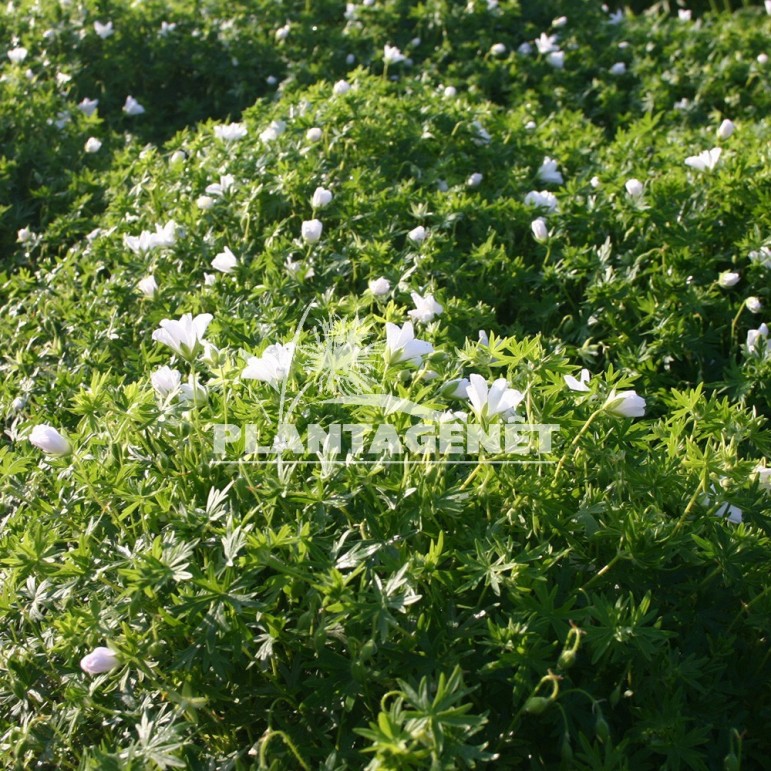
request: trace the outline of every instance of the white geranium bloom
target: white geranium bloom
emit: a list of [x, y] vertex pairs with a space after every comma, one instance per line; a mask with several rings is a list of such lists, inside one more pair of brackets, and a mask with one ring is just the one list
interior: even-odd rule
[[721, 288], [729, 288], [735, 286], [739, 282], [740, 278], [740, 274], [735, 272], [728, 271], [724, 271], [719, 275], [718, 282]]
[[517, 51], [520, 55], [524, 56], [528, 56], [532, 54], [533, 50], [532, 45], [527, 41], [525, 41], [518, 46]]
[[543, 33], [534, 41], [538, 51], [542, 55], [559, 50], [559, 46], [557, 45], [558, 35], [554, 34], [549, 36], [547, 33]]
[[[748, 330], [746, 344], [750, 353], [754, 353], [760, 341], [761, 352], [767, 353], [771, 353], [771, 340], [769, 340], [769, 329], [767, 324], [763, 323], [756, 329], [752, 329]], [[765, 341], [765, 347], [762, 345]]]
[[590, 391], [588, 384], [590, 380], [591, 376], [589, 372], [586, 368], [583, 368], [580, 373], [579, 378], [577, 379], [571, 375], [567, 375], [563, 376], [566, 384], [570, 390], [581, 392], [586, 392]]
[[170, 166], [175, 167], [182, 165], [186, 159], [186, 153], [182, 150], [177, 149], [173, 152], [169, 158], [169, 162]]
[[29, 440], [32, 444], [46, 453], [53, 456], [64, 456], [69, 454], [73, 451], [70, 442], [55, 428], [47, 424], [39, 424], [33, 428], [29, 436]]
[[457, 95], [457, 90], [455, 86], [449, 85], [443, 88], [443, 96], [446, 98], [455, 98]]
[[260, 133], [260, 140], [267, 144], [275, 140], [284, 133], [286, 126], [286, 122], [279, 120], [274, 120], [269, 125], [269, 126]]
[[635, 178], [633, 178], [626, 181], [625, 186], [626, 190], [628, 194], [631, 198], [636, 199], [640, 197], [643, 193], [643, 185], [640, 181]]
[[767, 246], [763, 246], [756, 250], [750, 251], [748, 256], [752, 262], [757, 263], [767, 268], [771, 268], [771, 249]]
[[123, 107], [123, 112], [130, 116], [137, 116], [145, 113], [145, 109], [134, 97], [129, 95], [127, 97]]
[[80, 665], [83, 671], [92, 676], [102, 674], [110, 671], [120, 665], [117, 654], [109, 648], [99, 646], [81, 659]]
[[102, 146], [102, 142], [97, 138], [93, 137], [89, 137], [85, 144], [84, 148], [87, 153], [92, 154], [98, 152]]
[[280, 42], [285, 40], [288, 36], [290, 32], [290, 25], [291, 24], [287, 23], [276, 30], [275, 35], [276, 40]]
[[527, 205], [539, 208], [544, 208], [551, 212], [555, 211], [559, 205], [555, 195], [548, 191], [531, 191], [525, 196], [524, 203]]
[[502, 378], [496, 379], [489, 388], [485, 379], [477, 374], [471, 374], [466, 391], [473, 412], [479, 419], [492, 417], [499, 414], [505, 416], [513, 412], [524, 398], [524, 394], [517, 390], [510, 387], [506, 379]]
[[718, 146], [710, 150], [702, 152], [695, 156], [690, 156], [685, 159], [685, 164], [700, 171], [713, 170], [718, 162], [722, 151]]
[[177, 231], [177, 226], [175, 222], [171, 220], [164, 225], [157, 224], [155, 227], [154, 239], [156, 247], [161, 248], [170, 248], [176, 243]]
[[314, 210], [324, 208], [332, 201], [333, 195], [331, 191], [322, 187], [317, 187], [311, 199], [311, 205]]
[[505, 55], [507, 51], [505, 44], [501, 43], [494, 43], [491, 48], [490, 51], [493, 56], [500, 57]]
[[610, 67], [609, 71], [611, 75], [619, 76], [625, 73], [627, 68], [625, 62], [617, 62]]
[[547, 54], [547, 62], [552, 66], [558, 69], [564, 68], [564, 61], [565, 55], [563, 51], [559, 50], [557, 51], [553, 51]]
[[99, 99], [91, 99], [85, 98], [78, 103], [77, 107], [85, 116], [89, 117], [93, 115], [97, 108], [99, 103]]
[[614, 389], [608, 397], [604, 406], [606, 410], [618, 416], [627, 418], [640, 417], [644, 416], [646, 405], [645, 399], [641, 397], [633, 390], [629, 390], [616, 393]]
[[403, 62], [406, 58], [405, 56], [398, 47], [386, 44], [384, 47], [384, 52], [383, 59], [386, 64], [395, 64]]
[[333, 94], [338, 95], [342, 95], [347, 93], [351, 88], [350, 84], [344, 80], [340, 80], [335, 83], [333, 87]]
[[758, 64], [763, 65], [767, 64], [768, 60], [768, 55], [765, 53], [761, 53], [756, 57], [756, 62], [757, 60]]
[[771, 494], [771, 467], [767, 467], [761, 463], [754, 468], [753, 473], [757, 479], [760, 487]]
[[294, 343], [290, 342], [286, 344], [273, 344], [268, 346], [260, 357], [250, 357], [247, 361], [247, 365], [241, 373], [241, 379], [252, 379], [267, 383], [276, 388], [286, 379], [290, 371], [295, 348]]
[[301, 228], [301, 235], [303, 240], [310, 244], [316, 243], [320, 240], [323, 230], [323, 223], [317, 219], [313, 219], [311, 220], [303, 221]]
[[234, 176], [230, 174], [220, 175], [220, 182], [208, 184], [205, 190], [206, 194], [217, 197], [222, 197], [232, 188], [235, 182]]
[[313, 127], [308, 129], [306, 133], [306, 139], [311, 142], [315, 143], [321, 140], [323, 135], [322, 129], [318, 127]]
[[759, 313], [762, 309], [762, 304], [760, 299], [756, 296], [752, 296], [745, 299], [745, 304], [747, 308], [750, 312], [755, 314]]
[[389, 322], [386, 325], [386, 361], [391, 364], [405, 363], [416, 367], [420, 365], [423, 357], [433, 351], [432, 343], [415, 338], [412, 322], [407, 322], [401, 327]]
[[213, 317], [210, 313], [200, 314], [193, 318], [192, 314], [186, 313], [178, 320], [163, 319], [160, 323], [160, 328], [153, 332], [152, 339], [166, 345], [183, 358], [190, 359], [196, 355], [205, 342], [204, 337], [207, 328]]
[[691, 20], [692, 16], [691, 10], [685, 9], [678, 9], [678, 16], [679, 20], [683, 22], [687, 22]]
[[464, 399], [468, 399], [468, 388], [471, 382], [466, 378], [459, 378], [448, 381], [441, 389], [441, 393], [443, 397], [447, 398]]
[[165, 398], [179, 389], [181, 381], [181, 373], [177, 370], [167, 366], [163, 366], [151, 374], [151, 383], [156, 394], [161, 398]]
[[175, 22], [170, 23], [165, 20], [161, 22], [161, 27], [159, 33], [160, 37], [166, 37], [175, 30], [177, 26]]
[[545, 243], [548, 239], [549, 235], [545, 219], [543, 217], [539, 217], [531, 222], [531, 229], [535, 240], [539, 243]]
[[741, 524], [743, 520], [743, 514], [740, 508], [727, 502], [720, 505], [719, 507], [715, 512], [715, 516], [722, 517], [728, 515], [727, 520], [734, 524]]
[[205, 211], [210, 209], [214, 206], [215, 200], [211, 196], [205, 195], [201, 195], [196, 200], [196, 204], [198, 208]]
[[158, 288], [158, 285], [154, 275], [149, 275], [138, 282], [137, 286], [141, 293], [147, 297], [152, 298], [155, 294]]
[[443, 312], [443, 307], [435, 301], [433, 294], [428, 294], [424, 297], [413, 291], [411, 297], [416, 308], [408, 312], [409, 317], [417, 322], [426, 323], [430, 323], [435, 317]]
[[214, 286], [216, 279], [216, 274], [211, 274], [204, 272], [204, 287]]
[[214, 127], [214, 133], [216, 138], [226, 142], [231, 142], [239, 140], [245, 137], [248, 132], [243, 123], [231, 123], [229, 124], [218, 125]]
[[26, 58], [28, 54], [28, 50], [24, 47], [18, 46], [7, 51], [8, 58], [11, 62], [15, 64], [19, 64], [23, 62]]
[[34, 234], [29, 227], [25, 227], [17, 230], [17, 241], [23, 244], [28, 243], [34, 239]]
[[538, 176], [541, 181], [545, 183], [563, 184], [563, 177], [561, 173], [558, 169], [558, 162], [555, 160], [547, 156], [544, 159], [538, 171]]
[[601, 185], [601, 181], [598, 176], [593, 176], [590, 180], [590, 184], [592, 188], [596, 189], [600, 187]]
[[386, 278], [382, 277], [369, 281], [368, 287], [370, 292], [377, 297], [381, 297], [388, 294], [391, 289], [391, 283]]
[[611, 14], [608, 19], [608, 23], [612, 25], [618, 25], [622, 23], [624, 19], [624, 13], [623, 9], [619, 9]]
[[566, 26], [568, 20], [566, 16], [562, 16], [555, 18], [552, 22], [552, 28], [560, 28]]
[[407, 233], [407, 238], [412, 242], [419, 245], [426, 239], [427, 235], [426, 229], [422, 226], [418, 226], [413, 229]]
[[141, 254], [149, 252], [156, 247], [156, 239], [154, 234], [147, 231], [142, 231], [139, 236], [124, 235], [123, 239], [124, 245], [136, 254]]
[[232, 252], [229, 247], [226, 246], [223, 251], [217, 254], [211, 263], [212, 267], [221, 272], [229, 274], [233, 272], [239, 262], [236, 257]]
[[721, 123], [717, 130], [717, 135], [719, 139], [724, 140], [728, 139], [733, 133], [735, 129], [735, 124], [729, 119], [724, 119]]
[[466, 183], [469, 188], [475, 188], [479, 186], [483, 180], [483, 176], [480, 172], [475, 172], [469, 176]]
[[93, 25], [96, 34], [102, 39], [106, 39], [113, 35], [114, 31], [113, 24], [111, 21], [104, 23], [98, 22], [100, 21], [95, 21]]

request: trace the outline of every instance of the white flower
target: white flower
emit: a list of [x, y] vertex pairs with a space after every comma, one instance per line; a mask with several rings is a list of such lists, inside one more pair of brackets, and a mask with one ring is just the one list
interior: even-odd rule
[[618, 25], [622, 23], [624, 19], [624, 13], [623, 9], [619, 9], [611, 14], [608, 19], [608, 23], [612, 25]]
[[761, 246], [759, 250], [750, 251], [748, 255], [751, 261], [759, 264], [767, 268], [771, 268], [771, 249], [767, 246]]
[[287, 124], [283, 121], [275, 120], [269, 124], [269, 126], [260, 133], [260, 139], [265, 143], [269, 143], [275, 140], [284, 133]]
[[120, 664], [116, 653], [107, 647], [97, 647], [93, 651], [82, 658], [80, 664], [83, 671], [92, 676], [105, 673], [119, 666]]
[[735, 272], [728, 271], [724, 271], [719, 275], [718, 282], [721, 288], [729, 288], [735, 286], [739, 282], [740, 278], [740, 274]]
[[724, 119], [721, 123], [717, 130], [717, 135], [719, 139], [724, 140], [728, 139], [733, 133], [735, 129], [735, 124], [729, 119]]
[[143, 295], [150, 298], [154, 296], [158, 288], [158, 285], [154, 275], [150, 275], [138, 281], [137, 287]]
[[742, 511], [739, 507], [730, 504], [726, 502], [721, 505], [715, 512], [715, 516], [721, 517], [721, 518], [728, 514], [728, 521], [734, 524], [741, 524], [743, 520]]
[[756, 57], [756, 61], [761, 65], [765, 65], [768, 61], [768, 55], [765, 53], [761, 53]]
[[552, 28], [560, 28], [566, 25], [568, 20], [566, 16], [562, 16], [555, 18], [552, 22]]
[[531, 191], [525, 196], [524, 203], [527, 205], [539, 208], [544, 208], [551, 212], [555, 211], [558, 205], [556, 197], [550, 191]]
[[26, 406], [27, 402], [27, 398], [25, 395], [14, 397], [10, 408], [12, 412], [16, 413], [22, 410]]
[[105, 39], [113, 35], [114, 31], [112, 22], [102, 23], [98, 21], [95, 21], [93, 26], [96, 33], [101, 39]]
[[166, 37], [177, 28], [177, 23], [170, 23], [165, 21], [161, 21], [161, 28], [158, 34], [162, 37]]
[[755, 296], [751, 296], [745, 300], [745, 304], [748, 310], [753, 313], [758, 314], [762, 309], [762, 304], [759, 298]]
[[755, 467], [753, 471], [761, 488], [767, 492], [771, 492], [771, 468], [760, 464]]
[[276, 40], [280, 42], [286, 39], [290, 32], [290, 25], [291, 24], [287, 23], [276, 30], [275, 35]]
[[86, 152], [90, 154], [98, 152], [102, 146], [102, 142], [98, 139], [94, 137], [89, 137], [85, 144], [84, 148]]
[[769, 335], [769, 328], [764, 322], [756, 329], [752, 329], [748, 330], [746, 344], [750, 353], [755, 353], [757, 346], [759, 340], [761, 343], [765, 342], [765, 353], [771, 353], [771, 340], [768, 339]]
[[457, 95], [457, 90], [455, 86], [449, 85], [443, 88], [443, 94], [445, 98], [455, 98]]
[[422, 226], [418, 226], [413, 229], [407, 233], [407, 238], [412, 242], [418, 245], [422, 243], [427, 237], [427, 233], [426, 229]]
[[464, 399], [468, 399], [468, 388], [471, 382], [466, 378], [457, 378], [449, 381], [442, 386], [441, 391], [441, 395], [446, 398]]
[[215, 284], [216, 278], [216, 274], [211, 274], [204, 272], [204, 286], [211, 286]]
[[173, 221], [169, 221], [163, 226], [157, 224], [153, 236], [155, 246], [159, 248], [168, 248], [173, 246], [176, 242], [177, 230], [177, 224]]
[[313, 219], [311, 220], [303, 221], [301, 228], [301, 235], [304, 241], [310, 244], [318, 242], [321, 237], [323, 229], [323, 225], [321, 221], [317, 219]]
[[646, 405], [645, 399], [641, 397], [633, 390], [623, 391], [616, 394], [615, 390], [610, 393], [605, 403], [604, 408], [611, 413], [621, 417], [631, 418], [644, 416]]
[[551, 35], [547, 35], [547, 33], [543, 33], [534, 41], [538, 51], [541, 54], [547, 54], [559, 50], [557, 43], [558, 36], [555, 34]]
[[140, 254], [148, 252], [156, 247], [156, 238], [154, 234], [143, 230], [139, 236], [124, 235], [123, 239], [124, 245], [136, 254]]
[[381, 278], [369, 281], [368, 287], [370, 292], [376, 297], [380, 297], [388, 294], [391, 289], [391, 283], [385, 277], [379, 277]]
[[406, 58], [399, 48], [397, 47], [386, 44], [384, 47], [384, 52], [383, 59], [386, 64], [395, 64], [403, 62]]
[[483, 176], [480, 172], [475, 172], [469, 176], [466, 183], [469, 188], [475, 188], [479, 186], [483, 180]]
[[10, 61], [15, 64], [19, 64], [25, 60], [28, 54], [28, 50], [22, 46], [18, 46], [11, 49], [7, 51], [7, 55]]
[[470, 374], [470, 382], [466, 389], [467, 396], [471, 404], [471, 409], [478, 418], [489, 417], [499, 414], [506, 415], [514, 411], [519, 404], [524, 398], [524, 394], [517, 390], [509, 387], [507, 380], [503, 378], [496, 379], [489, 388], [484, 378], [477, 374]]
[[590, 180], [590, 184], [592, 188], [596, 189], [600, 187], [601, 185], [601, 181], [598, 176], [593, 176]]
[[70, 442], [55, 428], [47, 424], [41, 424], [34, 427], [29, 436], [29, 440], [32, 444], [46, 453], [53, 456], [64, 456], [69, 454], [73, 451]]
[[267, 347], [261, 357], [250, 357], [247, 361], [247, 365], [241, 373], [241, 379], [252, 379], [268, 383], [275, 388], [288, 376], [290, 370], [295, 348], [294, 343], [283, 344], [273, 344]]
[[233, 175], [229, 174], [221, 175], [218, 183], [210, 183], [205, 189], [206, 194], [217, 197], [222, 197], [232, 188], [235, 182]]
[[685, 164], [700, 171], [710, 170], [714, 169], [720, 157], [722, 150], [718, 147], [702, 152], [695, 156], [690, 156], [685, 159]]
[[539, 217], [531, 222], [531, 229], [535, 240], [539, 243], [545, 243], [548, 239], [548, 231], [545, 219], [543, 217]]
[[386, 361], [391, 364], [405, 363], [415, 366], [420, 366], [423, 356], [429, 354], [433, 351], [432, 343], [414, 338], [414, 329], [411, 322], [407, 322], [401, 327], [387, 321], [386, 326]]
[[238, 263], [237, 259], [230, 249], [230, 248], [226, 246], [223, 252], [218, 253], [212, 261], [211, 264], [213, 268], [224, 273], [231, 274], [236, 267]]
[[322, 129], [317, 127], [313, 127], [308, 129], [306, 133], [306, 139], [311, 142], [317, 142], [321, 140], [323, 135]]
[[771, 15], [771, 0], [765, 0], [765, 3], [764, 3], [766, 11], [768, 15]]
[[213, 198], [207, 195], [203, 195], [197, 198], [196, 203], [197, 207], [202, 210], [208, 210], [212, 208], [215, 202]]
[[565, 55], [563, 51], [559, 50], [557, 51], [553, 51], [547, 54], [547, 62], [552, 66], [558, 69], [562, 69], [564, 66], [564, 59]]
[[501, 43], [494, 43], [491, 48], [490, 51], [492, 55], [497, 57], [504, 56], [507, 50], [505, 44]]
[[625, 62], [617, 62], [610, 67], [609, 71], [611, 75], [619, 76], [625, 73], [627, 68]]
[[178, 320], [163, 319], [160, 323], [160, 328], [153, 332], [152, 339], [166, 345], [183, 358], [192, 359], [205, 342], [204, 335], [209, 324], [214, 317], [209, 313], [200, 314], [193, 318], [191, 313], [186, 313]]
[[126, 100], [122, 109], [128, 116], [135, 116], [143, 114], [145, 112], [145, 108], [132, 96], [127, 96]]
[[34, 234], [29, 227], [25, 227], [17, 230], [17, 241], [23, 244], [32, 241], [34, 237]]
[[544, 159], [538, 171], [538, 176], [541, 181], [545, 183], [549, 183], [562, 184], [564, 180], [562, 174], [557, 170], [558, 165], [557, 161], [547, 156]]
[[692, 13], [691, 10], [683, 9], [678, 9], [678, 17], [680, 21], [685, 22], [690, 21], [692, 17]]
[[578, 379], [570, 375], [563, 376], [565, 383], [570, 390], [581, 392], [587, 392], [591, 390], [587, 384], [590, 380], [591, 376], [587, 369], [583, 368], [581, 371]]
[[643, 185], [640, 181], [635, 178], [633, 178], [626, 181], [625, 186], [627, 192], [630, 197], [636, 199], [640, 197], [643, 193]]
[[333, 94], [337, 95], [341, 95], [345, 94], [349, 91], [351, 87], [349, 83], [344, 80], [340, 80], [335, 83], [333, 87]]
[[303, 280], [311, 278], [315, 275], [315, 269], [311, 266], [306, 266], [304, 262], [299, 260], [295, 261], [288, 255], [285, 261], [285, 268], [288, 274], [294, 278], [299, 280]]
[[163, 366], [151, 374], [151, 383], [156, 394], [161, 398], [165, 398], [179, 389], [181, 381], [181, 373], [177, 370], [167, 366]]
[[416, 308], [408, 312], [408, 316], [415, 321], [423, 323], [430, 323], [435, 317], [443, 312], [443, 307], [435, 301], [433, 294], [428, 294], [424, 297], [413, 291], [411, 297]]
[[216, 138], [226, 142], [230, 142], [242, 139], [248, 134], [247, 130], [243, 123], [231, 123], [229, 124], [218, 125], [214, 127], [214, 133]]
[[182, 383], [179, 388], [179, 399], [183, 402], [189, 402], [197, 406], [205, 403], [208, 398], [208, 394], [207, 390], [198, 380], [195, 375], [191, 373], [187, 383]]
[[311, 201], [311, 205], [314, 210], [321, 209], [327, 206], [332, 201], [333, 195], [331, 191], [322, 187], [317, 187], [312, 196]]
[[85, 98], [78, 103], [77, 107], [85, 116], [89, 117], [94, 114], [97, 108], [99, 103], [99, 99], [91, 99]]
[[169, 164], [174, 167], [182, 165], [186, 159], [186, 153], [182, 150], [177, 150], [172, 153], [169, 159]]

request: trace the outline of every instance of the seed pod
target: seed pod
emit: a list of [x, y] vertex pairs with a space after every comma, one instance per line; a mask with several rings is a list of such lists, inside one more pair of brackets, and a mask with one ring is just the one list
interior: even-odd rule
[[724, 757], [724, 771], [740, 771], [740, 763], [738, 758], [735, 753], [731, 752]]
[[598, 740], [603, 743], [608, 740], [610, 733], [608, 724], [601, 713], [600, 713], [597, 718], [595, 725], [595, 730]]
[[567, 669], [571, 668], [574, 664], [576, 660], [576, 654], [574, 650], [563, 650], [559, 657], [558, 662], [558, 667], [562, 669]]
[[573, 752], [570, 740], [569, 734], [565, 733], [562, 740], [561, 747], [561, 759], [566, 763], [570, 763], [573, 758]]
[[551, 702], [551, 700], [547, 698], [538, 696], [532, 696], [527, 699], [523, 708], [523, 712], [535, 715], [543, 713], [547, 708]]

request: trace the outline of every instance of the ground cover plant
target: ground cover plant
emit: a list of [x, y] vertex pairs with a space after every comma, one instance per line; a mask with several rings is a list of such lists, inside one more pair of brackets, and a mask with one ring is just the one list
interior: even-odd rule
[[0, 75], [0, 339], [2, 347], [0, 470], [0, 754], [5, 768], [386, 769], [432, 768], [763, 769], [769, 758], [771, 418], [771, 220], [770, 5], [608, 8], [596, 2], [443, 2], [64, 2], [19, 0], [0, 11], [4, 58]]

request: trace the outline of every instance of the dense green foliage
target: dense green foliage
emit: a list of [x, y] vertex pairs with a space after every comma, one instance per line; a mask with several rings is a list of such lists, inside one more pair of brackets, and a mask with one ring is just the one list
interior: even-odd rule
[[[765, 60], [771, 17], [759, 6], [683, 19], [659, 9], [613, 21], [598, 2], [383, 0], [347, 9], [339, 1], [19, 2], [0, 11], [0, 34], [7, 50], [27, 49], [0, 64], [0, 339], [2, 350], [0, 473], [0, 753], [6, 768], [365, 768], [761, 769], [771, 755], [770, 484], [771, 350], [762, 331], [771, 297], [771, 65]], [[488, 430], [503, 419], [448, 394], [447, 381], [472, 374], [505, 381], [524, 395], [517, 412], [528, 423], [559, 425], [551, 451], [526, 465], [492, 454], [455, 463], [377, 452], [369, 461], [255, 464], [237, 441], [224, 461], [215, 448], [216, 424], [254, 425], [262, 438], [287, 417], [283, 381], [297, 426], [333, 421], [392, 425], [405, 433], [415, 417], [372, 403], [322, 403], [374, 388], [441, 413], [459, 409]], [[417, 367], [388, 358], [384, 326], [408, 322], [412, 292], [434, 295], [443, 312], [416, 323], [416, 336], [434, 346]], [[152, 338], [161, 322], [188, 313], [213, 315], [205, 338], [217, 347], [186, 358]], [[250, 359], [291, 341], [297, 344], [293, 369], [272, 384], [243, 376]], [[150, 379], [168, 364], [207, 389], [197, 401]], [[43, 423], [67, 436], [72, 453], [45, 453], [28, 438]], [[78, 662], [99, 645], [117, 653], [117, 666], [92, 678]], [[613, 395], [633, 389], [646, 400], [644, 417], [620, 416]], [[565, 66], [555, 66], [533, 43], [542, 33], [556, 34]], [[528, 192], [549, 190], [557, 197], [555, 212], [526, 203]], [[715, 146], [722, 150], [712, 170], [683, 163]], [[569, 389], [564, 378], [584, 366], [592, 372], [586, 391]], [[544, 159], [555, 159], [564, 181], [543, 181]], [[227, 273], [211, 266], [228, 247], [238, 261]], [[164, 245], [133, 240], [170, 224]], [[330, 339], [346, 354], [335, 367], [323, 356]], [[300, 236], [313, 217], [324, 223], [318, 241]], [[237, 120], [245, 136], [227, 141], [217, 134]], [[397, 45], [409, 60], [384, 62], [385, 45]], [[310, 203], [320, 185], [333, 193], [327, 206]], [[121, 109], [130, 94], [146, 109], [134, 116]], [[536, 238], [531, 223], [541, 215], [548, 235]], [[77, 104], [99, 98], [98, 109], [87, 116]], [[93, 22], [113, 23], [113, 34], [97, 35]], [[369, 283], [382, 276], [391, 284], [381, 295]]]

